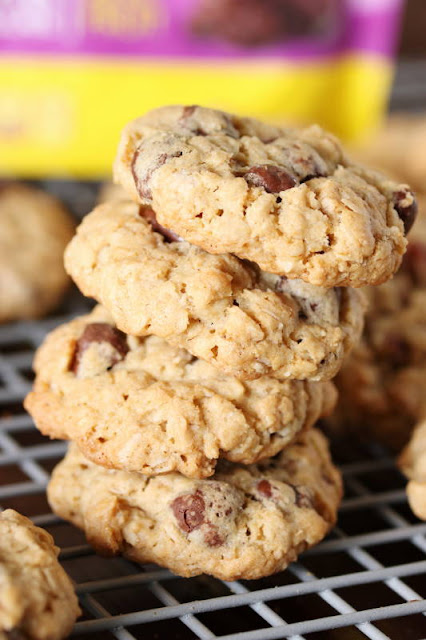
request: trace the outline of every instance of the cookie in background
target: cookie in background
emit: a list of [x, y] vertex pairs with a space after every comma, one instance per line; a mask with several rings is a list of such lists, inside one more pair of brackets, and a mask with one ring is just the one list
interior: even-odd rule
[[398, 451], [408, 440], [415, 424], [424, 414], [424, 390], [426, 382], [426, 327], [425, 320], [426, 298], [426, 196], [419, 196], [419, 216], [410, 234], [409, 245], [400, 270], [393, 279], [379, 287], [368, 287], [364, 289], [369, 300], [369, 308], [367, 312], [363, 337], [344, 364], [336, 380], [339, 391], [339, 401], [336, 411], [328, 422], [332, 429], [343, 432], [349, 429], [365, 437], [375, 439]]
[[72, 582], [58, 561], [59, 548], [54, 545], [53, 537], [45, 530], [35, 526], [30, 520], [12, 509], [7, 509], [0, 514], [0, 639], [45, 640], [60, 640], [68, 636], [76, 619], [81, 613]]
[[370, 287], [364, 288], [369, 300], [369, 305], [363, 337], [346, 362], [336, 380], [339, 390], [339, 401], [336, 411], [327, 423], [333, 429], [342, 431], [350, 429], [366, 437], [371, 437], [398, 451], [409, 440], [413, 428], [424, 415], [423, 398], [426, 381], [426, 327], [424, 321], [426, 306], [426, 152], [426, 113], [410, 114], [397, 113], [390, 116], [382, 128], [366, 146], [357, 150], [359, 160], [391, 173], [396, 180], [406, 180], [417, 190], [418, 216], [409, 236], [409, 244], [400, 269], [393, 279], [377, 288]]
[[220, 458], [247, 464], [275, 455], [287, 446], [303, 431], [310, 428], [321, 417], [331, 412], [337, 398], [332, 382], [319, 382], [286, 379], [282, 382], [269, 375], [249, 382], [230, 375], [155, 336], [140, 338], [125, 335], [114, 326], [110, 314], [99, 305], [89, 314], [62, 325], [49, 334], [38, 351], [34, 363], [36, 378], [33, 391], [26, 398], [25, 405], [41, 432], [52, 437], [74, 440], [86, 457], [99, 465], [150, 475], [178, 471], [187, 477], [202, 478], [212, 475]]
[[0, 185], [0, 323], [20, 319], [28, 319], [42, 316], [58, 305], [70, 282], [63, 267], [63, 252], [74, 231], [74, 225], [72, 219], [63, 206], [55, 197], [36, 188], [16, 183], [6, 182]]
[[417, 113], [413, 114], [400, 112], [391, 115], [373, 137], [369, 139], [366, 145], [357, 148], [356, 154], [361, 160], [378, 169], [384, 171], [402, 181], [407, 181], [416, 192], [426, 192], [426, 113]]

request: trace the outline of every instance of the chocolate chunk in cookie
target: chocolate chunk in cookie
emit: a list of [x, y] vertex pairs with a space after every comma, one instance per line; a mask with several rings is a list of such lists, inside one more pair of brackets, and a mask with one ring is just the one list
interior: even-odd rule
[[204, 542], [210, 547], [218, 547], [223, 545], [225, 541], [223, 537], [220, 534], [217, 527], [211, 524], [207, 524], [205, 528], [204, 535]]
[[153, 204], [160, 223], [192, 244], [214, 254], [231, 254], [256, 263], [263, 271], [325, 287], [374, 285], [383, 283], [399, 269], [407, 244], [406, 235], [415, 218], [416, 204], [409, 188], [350, 160], [335, 137], [316, 126], [303, 129], [290, 129], [208, 108], [174, 106], [157, 109], [127, 125], [120, 142], [114, 170], [115, 180], [120, 183], [133, 199], [143, 204]]
[[257, 489], [261, 495], [269, 499], [272, 495], [272, 487], [271, 483], [267, 480], [263, 479], [259, 481], [257, 485]]
[[193, 115], [197, 108], [197, 105], [188, 105], [183, 107], [182, 115], [182, 119], [185, 120]]
[[308, 488], [302, 485], [295, 485], [288, 482], [287, 484], [292, 488], [295, 494], [295, 503], [297, 507], [302, 508], [312, 508], [313, 506], [312, 498], [312, 494]]
[[418, 207], [414, 194], [408, 189], [400, 190], [394, 193], [394, 206], [404, 225], [404, 229], [406, 234], [408, 233], [413, 225], [417, 215]]
[[134, 152], [131, 168], [136, 188], [141, 198], [148, 201], [152, 201], [152, 196], [150, 184], [153, 174], [169, 160], [169, 159], [182, 156], [182, 150], [176, 147], [176, 141], [168, 140], [160, 140], [157, 149], [157, 153], [152, 157], [145, 161], [143, 144]]
[[[340, 475], [332, 463], [324, 436], [315, 429], [310, 429], [278, 456], [272, 466], [269, 460], [263, 461], [261, 471], [258, 464], [244, 465], [229, 463], [218, 466], [215, 476], [206, 480], [189, 480], [176, 473], [157, 475], [148, 481], [143, 474], [107, 469], [90, 462], [73, 443], [65, 458], [54, 471], [48, 490], [49, 503], [56, 514], [84, 529], [95, 549], [122, 554], [137, 562], [154, 562], [184, 576], [194, 576], [205, 572], [224, 580], [259, 578], [283, 569], [302, 551], [320, 541], [335, 522], [337, 508], [342, 495]], [[264, 499], [254, 488], [264, 481], [273, 487], [273, 497]], [[300, 460], [300, 464], [294, 475], [290, 477], [285, 469], [287, 458]], [[115, 504], [115, 515], [111, 518], [110, 501]], [[117, 537], [122, 541], [118, 549], [113, 542]], [[115, 533], [111, 538], [110, 521]]]
[[154, 231], [162, 235], [166, 242], [178, 242], [182, 241], [182, 238], [169, 229], [167, 229], [158, 223], [155, 213], [151, 207], [145, 206], [141, 206], [139, 212], [140, 216], [148, 221]]
[[273, 165], [260, 165], [251, 167], [244, 176], [244, 179], [251, 185], [262, 188], [269, 193], [279, 193], [293, 187], [298, 183], [295, 177], [288, 173], [288, 172]]
[[171, 507], [179, 526], [184, 532], [189, 533], [198, 528], [204, 523], [205, 507], [204, 499], [201, 491], [197, 490], [195, 493], [178, 496], [172, 503]]
[[124, 359], [129, 349], [126, 341], [126, 337], [124, 333], [109, 324], [96, 322], [86, 326], [81, 336], [77, 341], [73, 357], [70, 366], [70, 370], [77, 374], [79, 373], [79, 369], [84, 355], [91, 345], [95, 344], [100, 345], [107, 345], [110, 347], [103, 354], [105, 362], [106, 368], [112, 367], [119, 362]]

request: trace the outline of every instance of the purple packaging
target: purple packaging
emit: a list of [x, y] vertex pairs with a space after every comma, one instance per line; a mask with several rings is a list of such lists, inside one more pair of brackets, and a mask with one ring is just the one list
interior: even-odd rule
[[0, 4], [0, 169], [3, 173], [99, 175], [109, 170], [119, 132], [125, 122], [151, 108], [167, 103], [198, 103], [283, 122], [318, 122], [346, 138], [359, 138], [375, 125], [383, 113], [392, 77], [394, 52], [401, 16], [402, 0], [72, 0], [4, 0]]

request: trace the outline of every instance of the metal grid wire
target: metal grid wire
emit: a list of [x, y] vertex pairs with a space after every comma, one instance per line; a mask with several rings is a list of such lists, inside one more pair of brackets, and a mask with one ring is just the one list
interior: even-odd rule
[[340, 513], [338, 526], [324, 542], [306, 553], [284, 572], [262, 581], [229, 583], [205, 576], [189, 579], [178, 578], [166, 570], [151, 565], [139, 566], [121, 558], [99, 559], [86, 543], [81, 533], [52, 514], [46, 501], [45, 490], [50, 471], [65, 452], [66, 443], [48, 440], [38, 433], [22, 407], [22, 401], [31, 384], [31, 364], [34, 351], [48, 330], [87, 308], [84, 301], [75, 295], [60, 315], [38, 322], [26, 322], [0, 327], [0, 505], [17, 509], [51, 532], [61, 549], [61, 562], [75, 581], [84, 613], [72, 635], [90, 639], [177, 639], [266, 640], [276, 638], [309, 638], [418, 640], [426, 637], [426, 524], [415, 520], [406, 503], [403, 480], [389, 455], [376, 447], [344, 442], [337, 445], [334, 455], [344, 475], [346, 492]]
[[[61, 549], [60, 561], [76, 583], [83, 615], [76, 624], [72, 636], [88, 640], [131, 639], [158, 640], [214, 639], [229, 640], [266, 640], [280, 638], [295, 640], [359, 640], [366, 637], [375, 640], [421, 640], [426, 638], [426, 524], [415, 519], [407, 505], [403, 479], [389, 454], [376, 446], [344, 441], [335, 445], [333, 455], [344, 476], [345, 496], [340, 511], [338, 525], [324, 542], [305, 553], [285, 571], [269, 578], [250, 582], [227, 582], [204, 576], [185, 580], [153, 565], [140, 566], [121, 558], [99, 558], [86, 543], [83, 534], [51, 513], [44, 494], [50, 472], [66, 451], [66, 443], [48, 440], [39, 434], [21, 404], [32, 382], [31, 365], [34, 351], [48, 331], [87, 309], [87, 302], [73, 292], [60, 314], [40, 322], [26, 322], [0, 327], [0, 508], [15, 508], [51, 532]], [[417, 109], [426, 98], [426, 64], [409, 62], [399, 67], [390, 106], [395, 109]], [[90, 208], [96, 193], [97, 184], [75, 184], [49, 180], [43, 185], [61, 196], [79, 217]]]

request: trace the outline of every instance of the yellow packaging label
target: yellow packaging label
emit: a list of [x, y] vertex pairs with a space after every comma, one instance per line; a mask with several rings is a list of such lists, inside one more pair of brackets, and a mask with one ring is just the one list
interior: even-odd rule
[[0, 172], [32, 176], [46, 175], [96, 177], [110, 172], [119, 134], [125, 123], [152, 108], [167, 104], [201, 104], [283, 123], [318, 123], [347, 140], [354, 140], [375, 126], [384, 110], [392, 76], [392, 55], [403, 0], [281, 0], [277, 2], [229, 0], [9, 0], [0, 3]]
[[355, 138], [376, 124], [382, 113], [392, 75], [392, 68], [385, 60], [349, 56], [342, 59], [307, 65], [287, 66], [272, 64], [197, 65], [144, 64], [129, 61], [71, 60], [34, 62], [29, 59], [2, 58], [0, 65], [0, 172], [5, 173], [98, 176], [110, 171], [120, 131], [126, 122], [149, 109], [165, 104], [199, 104], [218, 107], [243, 114], [269, 118], [276, 121], [317, 122], [347, 139]]

